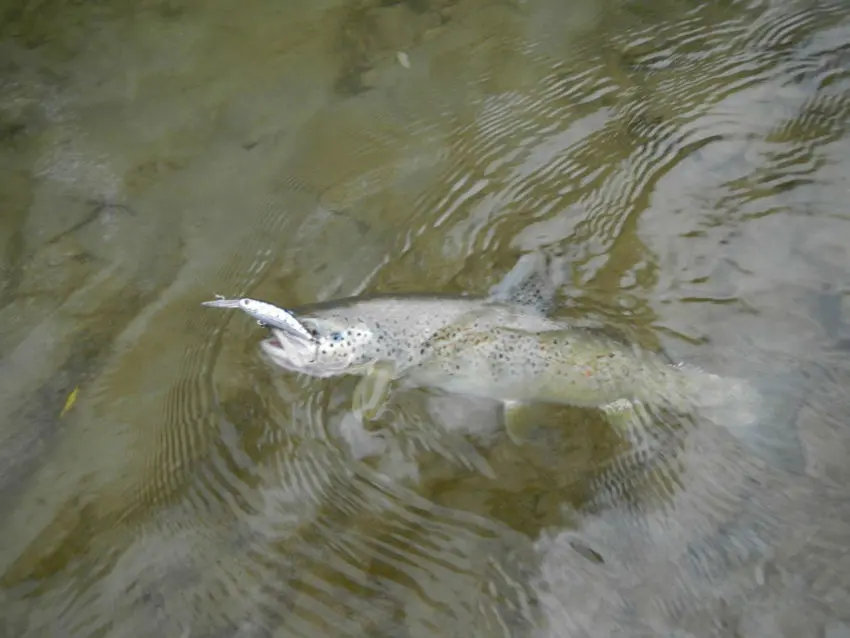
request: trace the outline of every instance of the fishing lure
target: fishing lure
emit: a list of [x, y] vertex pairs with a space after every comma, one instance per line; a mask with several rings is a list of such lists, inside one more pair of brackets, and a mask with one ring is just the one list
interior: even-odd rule
[[295, 337], [311, 342], [315, 341], [314, 334], [310, 331], [289, 312], [272, 304], [249, 298], [227, 299], [218, 294], [215, 301], [202, 302], [202, 306], [220, 308], [239, 308], [255, 319], [260, 326], [275, 328]]

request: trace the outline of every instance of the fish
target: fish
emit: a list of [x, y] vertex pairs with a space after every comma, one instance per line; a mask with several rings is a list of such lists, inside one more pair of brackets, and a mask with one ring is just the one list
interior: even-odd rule
[[760, 395], [745, 379], [723, 377], [684, 363], [673, 363], [660, 354], [606, 335], [603, 331], [553, 318], [550, 313], [558, 283], [554, 280], [551, 261], [538, 251], [523, 255], [505, 278], [484, 297], [418, 294], [362, 296], [338, 299], [293, 309], [292, 313], [318, 344], [311, 357], [292, 345], [291, 333], [270, 325], [271, 336], [260, 342], [261, 351], [277, 368], [318, 378], [359, 375], [352, 399], [352, 411], [366, 421], [378, 418], [394, 387], [426, 387], [452, 393], [501, 401], [509, 412], [531, 401], [598, 409], [615, 421], [628, 422], [650, 411], [692, 412], [702, 409], [721, 410], [722, 418], [746, 425], [756, 421]]

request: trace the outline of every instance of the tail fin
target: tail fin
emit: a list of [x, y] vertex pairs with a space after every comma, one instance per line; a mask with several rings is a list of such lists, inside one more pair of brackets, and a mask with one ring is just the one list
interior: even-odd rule
[[804, 400], [802, 388], [793, 383], [794, 379], [775, 375], [756, 384], [747, 379], [735, 377], [724, 377], [695, 370], [685, 371], [701, 376], [695, 395], [699, 415], [726, 429], [750, 452], [770, 465], [792, 472], [804, 472], [806, 463], [802, 443], [799, 438], [797, 427], [797, 418]]
[[763, 397], [752, 384], [742, 378], [721, 376], [694, 369], [684, 370], [685, 374], [699, 374], [699, 384], [695, 384], [696, 389], [694, 398], [701, 415], [729, 428], [746, 428], [756, 426], [763, 410]]

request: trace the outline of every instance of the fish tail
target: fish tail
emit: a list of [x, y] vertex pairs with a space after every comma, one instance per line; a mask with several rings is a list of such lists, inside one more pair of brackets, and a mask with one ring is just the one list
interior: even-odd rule
[[759, 421], [762, 405], [762, 395], [746, 378], [730, 377], [713, 374], [693, 365], [679, 365], [678, 367], [685, 378], [691, 400], [701, 415], [729, 428], [751, 427]]
[[797, 414], [803, 403], [791, 387], [782, 393], [767, 381], [757, 385], [747, 378], [721, 376], [691, 368], [683, 371], [694, 381], [694, 396], [698, 414], [727, 430], [751, 453], [771, 465], [798, 472], [805, 469], [805, 456], [797, 429]]

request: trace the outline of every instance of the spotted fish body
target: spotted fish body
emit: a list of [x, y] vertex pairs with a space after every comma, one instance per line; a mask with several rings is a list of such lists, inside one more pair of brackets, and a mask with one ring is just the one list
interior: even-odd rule
[[[543, 316], [505, 304], [475, 298], [427, 296], [376, 296], [368, 298], [352, 299], [296, 310], [299, 321], [306, 327], [315, 331], [314, 335], [319, 344], [315, 367], [308, 370], [298, 370], [318, 377], [335, 376], [339, 374], [359, 374], [375, 362], [387, 362], [395, 366], [400, 375], [414, 369], [433, 354], [432, 343], [446, 328], [471, 316], [480, 316], [491, 325], [500, 325], [527, 330], [543, 330], [555, 328], [557, 324]], [[266, 352], [276, 357], [274, 351], [266, 347]], [[284, 342], [283, 335], [278, 335], [278, 343]]]
[[530, 331], [490, 323], [488, 316], [472, 319], [469, 325], [452, 325], [435, 335], [426, 349], [427, 356], [408, 375], [415, 385], [438, 387], [446, 391], [518, 402], [536, 401], [594, 408], [606, 407], [625, 402], [686, 412], [704, 408], [734, 407], [736, 424], [749, 424], [755, 419], [759, 396], [744, 380], [717, 376], [694, 366], [673, 365], [656, 353], [633, 347], [589, 330], [560, 326], [540, 331]]
[[424, 296], [382, 296], [339, 300], [293, 311], [299, 320], [313, 335], [318, 346], [312, 360], [299, 359], [295, 350], [286, 346], [286, 335], [273, 329], [273, 337], [263, 342], [262, 349], [279, 367], [320, 377], [354, 374], [364, 377], [355, 393], [355, 405], [367, 404], [369, 413], [380, 407], [392, 381], [407, 386], [425, 386], [458, 393], [506, 401], [536, 401], [587, 407], [604, 407], [622, 400], [689, 411], [702, 405], [717, 406], [732, 401], [740, 418], [751, 419], [758, 396], [742, 380], [722, 378], [692, 367], [672, 365], [658, 355], [547, 317], [543, 312], [549, 305], [547, 280], [521, 261], [488, 298]]
[[262, 342], [261, 347], [272, 362], [283, 368], [317, 377], [329, 377], [344, 374], [365, 374], [376, 364], [393, 365], [399, 375], [417, 365], [424, 355], [423, 348], [434, 333], [474, 313], [484, 313], [519, 328], [540, 329], [555, 325], [544, 317], [554, 298], [557, 276], [550, 274], [548, 261], [538, 252], [522, 257], [500, 283], [494, 286], [489, 297], [414, 295], [390, 295], [341, 299], [300, 308], [293, 311], [302, 325], [311, 332], [316, 344], [315, 352], [309, 357], [297, 352], [287, 334], [272, 327], [272, 337]]

